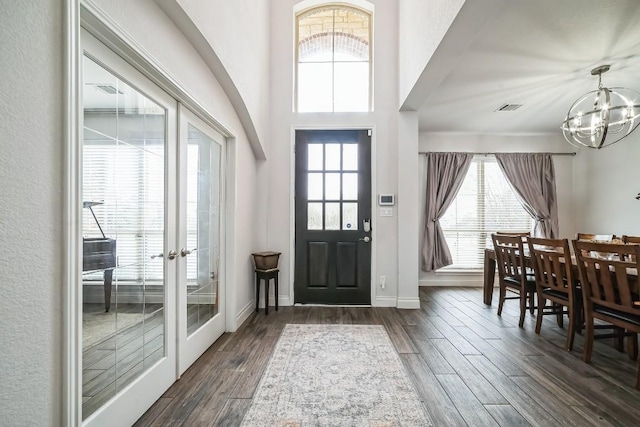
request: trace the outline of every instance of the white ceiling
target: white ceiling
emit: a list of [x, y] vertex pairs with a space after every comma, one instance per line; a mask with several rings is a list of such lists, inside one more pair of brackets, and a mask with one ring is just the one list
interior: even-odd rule
[[[422, 95], [424, 102], [419, 111], [420, 131], [486, 134], [504, 134], [560, 132], [560, 125], [572, 103], [581, 95], [597, 88], [597, 78], [590, 75], [590, 69], [602, 64], [611, 64], [611, 70], [603, 76], [603, 84], [608, 87], [619, 86], [628, 87], [640, 91], [640, 0], [510, 0], [502, 3], [488, 19], [484, 26], [472, 25], [473, 14], [464, 13], [465, 4], [420, 78], [425, 80], [422, 85], [429, 88]], [[514, 112], [493, 112], [504, 103], [524, 105]], [[439, 85], [428, 84], [428, 79], [439, 79]], [[486, 0], [467, 0], [468, 3]]]

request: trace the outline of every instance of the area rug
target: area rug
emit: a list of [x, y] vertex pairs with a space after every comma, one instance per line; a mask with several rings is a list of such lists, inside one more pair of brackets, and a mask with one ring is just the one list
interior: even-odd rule
[[243, 427], [271, 426], [288, 427], [328, 426], [356, 426], [379, 427], [402, 426], [430, 426], [431, 422], [383, 326], [377, 325], [309, 325], [287, 324], [283, 331], [254, 396], [252, 403], [242, 422]]

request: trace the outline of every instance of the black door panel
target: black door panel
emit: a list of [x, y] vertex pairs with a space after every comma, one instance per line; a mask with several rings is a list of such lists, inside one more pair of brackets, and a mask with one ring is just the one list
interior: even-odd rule
[[296, 131], [296, 198], [295, 205], [296, 235], [295, 281], [294, 288], [296, 303], [351, 304], [370, 304], [371, 258], [371, 243], [364, 238], [370, 236], [370, 231], [364, 232], [363, 222], [371, 219], [371, 155], [370, 138], [367, 130]]

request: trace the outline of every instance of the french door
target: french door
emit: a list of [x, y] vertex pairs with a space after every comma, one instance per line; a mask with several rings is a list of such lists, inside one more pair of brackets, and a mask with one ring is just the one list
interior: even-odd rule
[[224, 193], [224, 139], [221, 135], [184, 107], [180, 106], [180, 127], [179, 159], [180, 181], [179, 211], [180, 259], [178, 266], [179, 283], [178, 302], [179, 373], [181, 374], [224, 332], [225, 326], [224, 304], [224, 272], [221, 266], [221, 246], [224, 242], [223, 223], [221, 209]]
[[78, 353], [82, 419], [85, 425], [132, 425], [224, 331], [224, 272], [221, 267], [224, 244], [223, 222], [225, 145], [223, 137], [87, 32], [82, 30], [83, 60], [82, 228], [83, 242], [83, 266], [79, 320], [82, 339]]
[[295, 165], [295, 271], [294, 290], [296, 303], [344, 304], [371, 304], [371, 152], [370, 137], [367, 130], [297, 130], [296, 135]]

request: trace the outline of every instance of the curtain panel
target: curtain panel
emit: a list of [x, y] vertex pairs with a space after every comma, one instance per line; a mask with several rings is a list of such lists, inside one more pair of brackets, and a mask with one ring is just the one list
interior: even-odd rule
[[471, 153], [452, 153], [427, 153], [427, 180], [425, 198], [425, 210], [422, 255], [422, 270], [427, 271], [433, 271], [452, 264], [453, 260], [441, 227], [439, 221], [454, 200], [460, 188], [467, 173], [473, 157]]
[[557, 201], [554, 166], [551, 154], [547, 153], [496, 153], [497, 162], [517, 195], [523, 207], [535, 221], [534, 235], [538, 237], [557, 238], [559, 234]]

